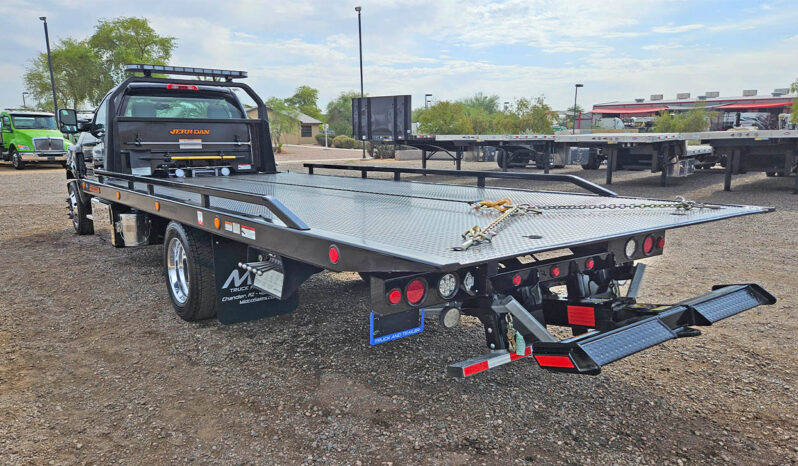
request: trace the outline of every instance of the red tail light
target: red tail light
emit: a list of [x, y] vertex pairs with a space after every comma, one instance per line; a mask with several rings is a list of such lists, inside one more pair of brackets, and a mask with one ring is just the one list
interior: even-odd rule
[[550, 275], [555, 278], [560, 276], [561, 272], [560, 268], [557, 266], [553, 266], [550, 270]]
[[411, 305], [415, 305], [420, 304], [424, 297], [426, 290], [426, 286], [425, 282], [419, 279], [414, 279], [408, 284], [406, 288], [405, 293], [407, 300]]
[[571, 368], [575, 367], [569, 356], [538, 355], [535, 355], [534, 357], [541, 367]]
[[590, 258], [585, 261], [585, 269], [590, 270], [592, 270], [595, 266], [595, 260], [592, 258]]
[[522, 278], [520, 274], [515, 274], [512, 278], [512, 282], [514, 286], [517, 286], [521, 285], [522, 281]]
[[167, 84], [166, 89], [171, 90], [191, 90], [198, 91], [198, 86], [194, 85], [182, 84]]
[[653, 251], [654, 245], [654, 240], [653, 236], [648, 236], [644, 239], [643, 246], [643, 251], [645, 254], [649, 254]]
[[660, 237], [657, 241], [657, 247], [660, 249], [664, 249], [665, 244], [665, 240], [664, 237]]
[[390, 304], [397, 304], [401, 301], [402, 297], [402, 292], [398, 289], [393, 289], [388, 293], [387, 297]]
[[337, 264], [340, 258], [340, 253], [338, 247], [334, 245], [330, 247], [328, 253], [329, 260], [334, 264]]

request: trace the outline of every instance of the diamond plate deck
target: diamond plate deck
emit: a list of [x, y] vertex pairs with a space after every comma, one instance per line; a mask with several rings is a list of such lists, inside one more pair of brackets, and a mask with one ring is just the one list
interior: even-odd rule
[[[476, 246], [464, 251], [454, 251], [450, 248], [462, 244], [461, 234], [475, 225], [485, 227], [499, 214], [494, 210], [476, 211], [461, 201], [510, 198], [513, 202], [537, 205], [576, 205], [639, 204], [650, 200], [641, 198], [613, 197], [500, 188], [481, 188], [469, 186], [292, 173], [278, 173], [180, 179], [181, 183], [274, 196], [306, 223], [315, 234], [377, 252], [401, 255], [441, 266], [456, 264], [466, 265], [663, 229], [672, 228], [767, 211], [760, 207], [726, 206], [717, 210], [708, 209], [692, 210], [683, 215], [673, 215], [674, 209], [549, 210], [540, 215], [516, 217], [506, 223], [492, 242]], [[282, 224], [265, 208], [250, 204], [211, 197], [211, 206], [247, 215], [268, 217], [275, 224]], [[172, 188], [156, 187], [154, 194], [199, 203], [199, 196]], [[538, 235], [540, 239], [530, 239], [525, 235]]]

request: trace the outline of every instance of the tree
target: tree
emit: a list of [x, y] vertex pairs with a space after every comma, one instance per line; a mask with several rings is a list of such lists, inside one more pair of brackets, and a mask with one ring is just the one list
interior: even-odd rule
[[688, 112], [686, 112], [672, 115], [665, 111], [655, 118], [653, 124], [654, 132], [696, 132], [705, 131], [709, 128], [711, 119], [713, 114], [701, 106], [697, 106]]
[[284, 100], [276, 97], [271, 97], [264, 103], [271, 111], [269, 118], [270, 131], [273, 143], [276, 147], [276, 152], [280, 153], [282, 150], [282, 138], [285, 134], [294, 132], [298, 130], [300, 123], [297, 117], [297, 110], [287, 105]]
[[438, 101], [435, 105], [431, 106], [422, 113], [419, 118], [419, 131], [431, 134], [467, 134], [473, 132], [473, 128], [470, 124], [466, 115], [466, 106], [461, 102]]
[[493, 114], [499, 111], [499, 96], [497, 95], [486, 96], [481, 92], [477, 92], [474, 96], [461, 100], [464, 105], [470, 109], [481, 110], [481, 113]]
[[177, 44], [177, 39], [169, 36], [160, 36], [149, 24], [146, 18], [126, 17], [120, 17], [112, 20], [100, 20], [96, 26], [94, 34], [88, 39], [88, 43], [101, 57], [115, 84], [120, 83], [125, 77], [122, 65], [140, 63], [166, 65]]
[[553, 133], [552, 125], [554, 118], [554, 113], [551, 108], [545, 102], [543, 97], [540, 96], [533, 99], [521, 98], [515, 102], [515, 112], [519, 119], [517, 133], [540, 134], [549, 134]]
[[296, 89], [294, 95], [285, 99], [285, 103], [289, 106], [297, 109], [301, 112], [314, 118], [321, 120], [322, 118], [322, 111], [317, 107], [318, 95], [318, 90], [314, 88], [304, 85], [302, 85]]
[[343, 92], [336, 98], [328, 103], [326, 107], [326, 122], [331, 130], [337, 135], [353, 135], [352, 120], [352, 99], [360, 97], [360, 93], [356, 91]]
[[566, 128], [567, 126], [573, 127], [575, 116], [577, 117], [584, 112], [583, 106], [577, 105], [569, 107], [566, 111], [565, 124]]
[[[58, 104], [62, 108], [79, 108], [84, 106], [95, 107], [111, 85], [110, 76], [104, 68], [99, 55], [84, 41], [68, 38], [59, 41], [51, 51]], [[42, 109], [51, 109], [51, 103], [52, 94], [48, 62], [46, 53], [40, 53], [31, 63], [24, 75], [25, 87], [32, 95], [36, 103], [36, 107]]]

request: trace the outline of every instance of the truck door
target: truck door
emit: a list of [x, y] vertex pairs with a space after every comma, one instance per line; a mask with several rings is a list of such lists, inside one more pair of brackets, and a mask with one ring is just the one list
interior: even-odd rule
[[0, 146], [4, 152], [9, 149], [5, 146], [6, 141], [11, 142], [11, 124], [9, 116], [3, 116], [0, 120]]

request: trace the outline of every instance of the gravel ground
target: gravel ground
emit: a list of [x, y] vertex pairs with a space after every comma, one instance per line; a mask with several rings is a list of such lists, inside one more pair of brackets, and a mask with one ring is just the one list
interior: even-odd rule
[[[657, 176], [639, 172], [617, 172], [614, 188], [622, 194], [776, 206], [777, 212], [670, 231], [665, 255], [651, 260], [642, 298], [652, 302], [669, 302], [704, 292], [716, 283], [758, 282], [780, 299], [776, 305], [759, 307], [705, 329], [700, 338], [671, 341], [610, 365], [597, 377], [548, 373], [526, 359], [464, 380], [446, 378], [445, 365], [485, 352], [481, 327], [469, 318], [457, 329], [445, 330], [431, 321], [423, 334], [376, 347], [368, 346], [368, 289], [354, 273], [319, 274], [300, 289], [300, 308], [291, 315], [226, 327], [214, 321], [191, 325], [176, 318], [162, 282], [161, 247], [113, 249], [94, 236], [77, 237], [66, 216], [63, 170], [33, 168], [20, 172], [0, 165], [0, 262], [0, 289], [5, 302], [0, 311], [0, 464], [210, 463], [490, 464], [503, 463], [568, 464], [798, 464], [798, 416], [795, 337], [798, 313], [796, 243], [798, 196], [791, 194], [792, 179], [777, 179], [754, 173], [735, 177], [735, 192], [722, 192], [722, 171], [710, 170], [659, 188]], [[591, 171], [557, 170], [602, 181], [603, 170]], [[466, 169], [494, 169], [492, 164], [466, 163]], [[430, 162], [432, 168], [450, 168], [449, 162]], [[299, 169], [285, 160], [281, 169]]]

